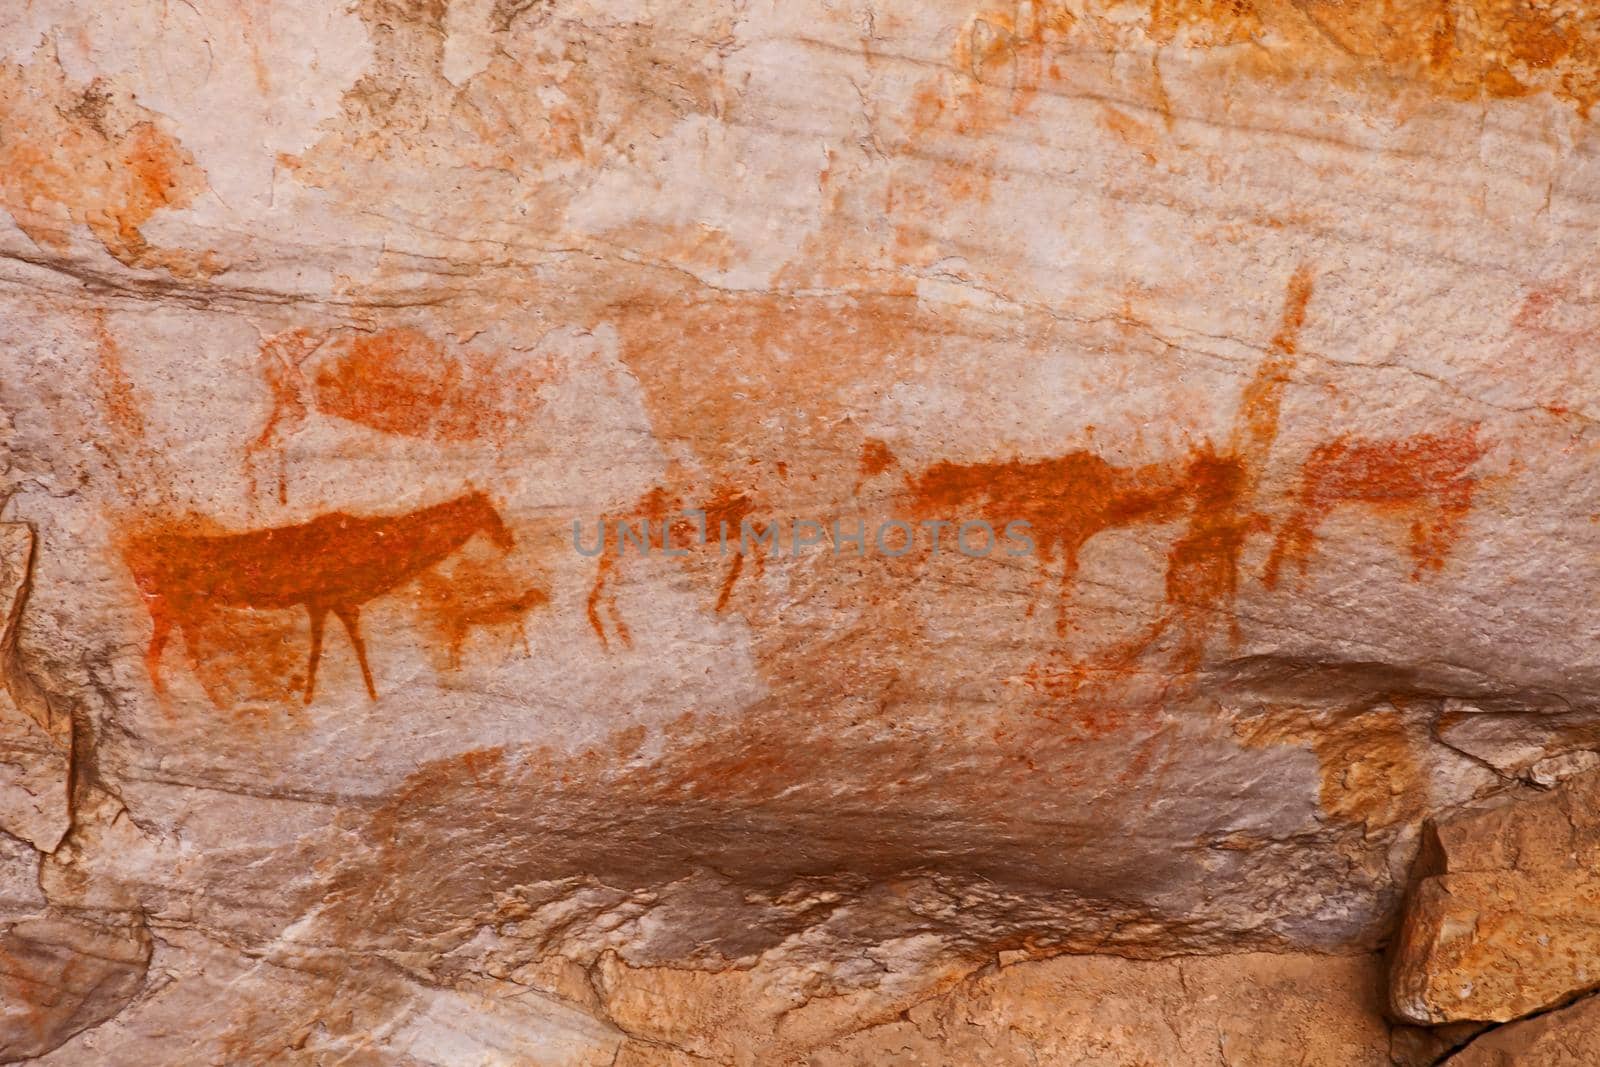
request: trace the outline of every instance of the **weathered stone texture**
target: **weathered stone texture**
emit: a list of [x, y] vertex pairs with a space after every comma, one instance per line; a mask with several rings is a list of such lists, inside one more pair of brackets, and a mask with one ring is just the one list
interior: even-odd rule
[[24, 666], [18, 651], [23, 609], [27, 598], [34, 545], [33, 531], [25, 524], [0, 524], [0, 830], [48, 852], [56, 847], [69, 828], [71, 732], [70, 719], [56, 711]]
[[876, 1064], [930, 1065], [983, 1064], [1022, 1067], [1047, 1063], [1095, 1065], [1190, 1064], [1200, 1067], [1265, 1067], [1293, 1063], [1314, 1067], [1389, 1067], [1388, 1031], [1377, 1011], [1378, 973], [1371, 957], [1340, 958], [1261, 954], [1196, 960], [1136, 962], [1107, 957], [1083, 957], [1022, 964], [985, 973], [943, 997], [923, 1002], [900, 1018], [861, 1031], [811, 1059], [812, 1064], [863, 1067]]
[[1496, 1029], [1481, 1037], [1444, 1061], [1447, 1067], [1585, 1067], [1600, 1061], [1600, 1002], [1590, 997], [1575, 1005]]
[[1470, 1020], [1506, 1021], [1554, 1006], [1600, 985], [1600, 928], [1600, 772], [1577, 775], [1546, 795], [1457, 814], [1430, 827], [1396, 947], [1391, 989], [1391, 1005], [1403, 1018], [1428, 1023]]

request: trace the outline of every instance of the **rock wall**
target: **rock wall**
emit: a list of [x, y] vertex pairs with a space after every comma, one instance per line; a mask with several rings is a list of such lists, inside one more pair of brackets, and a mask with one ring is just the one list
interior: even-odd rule
[[1600, 15], [1586, 4], [1479, 0], [1075, 0], [1058, 4], [351, 0], [25, 3], [0, 11], [0, 1053], [0, 1060], [63, 1064], [1429, 1063], [1572, 1055], [1592, 984], [1591, 770], [1600, 760], [1600, 519], [1595, 464]]

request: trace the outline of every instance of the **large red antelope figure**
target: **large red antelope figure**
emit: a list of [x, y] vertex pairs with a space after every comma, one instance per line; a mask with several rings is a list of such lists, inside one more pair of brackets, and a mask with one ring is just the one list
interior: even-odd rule
[[360, 608], [446, 558], [480, 532], [504, 552], [515, 546], [513, 536], [485, 494], [476, 491], [443, 503], [396, 516], [358, 516], [336, 511], [297, 525], [215, 536], [159, 535], [134, 538], [125, 554], [155, 627], [145, 659], [157, 692], [163, 691], [159, 670], [161, 655], [175, 625], [187, 631], [196, 614], [211, 606], [280, 609], [304, 607], [310, 618], [311, 642], [304, 700], [311, 703], [327, 614], [331, 612], [345, 625], [370, 698], [377, 696], [359, 625]]
[[1017, 520], [1028, 521], [1043, 565], [1059, 561], [1061, 569], [1056, 629], [1061, 637], [1067, 634], [1069, 592], [1077, 574], [1079, 550], [1097, 534], [1112, 529], [1169, 522], [1183, 515], [1186, 504], [1188, 462], [1184, 461], [1133, 467], [1118, 467], [1092, 453], [1080, 450], [1044, 459], [970, 463], [938, 462], [907, 480], [915, 518], [952, 521], [987, 520], [996, 531]]

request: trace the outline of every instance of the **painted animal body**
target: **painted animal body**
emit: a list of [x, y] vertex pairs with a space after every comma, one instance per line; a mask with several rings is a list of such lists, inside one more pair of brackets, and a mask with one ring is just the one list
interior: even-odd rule
[[1186, 503], [1187, 463], [1154, 464], [1135, 468], [1117, 467], [1091, 452], [1079, 450], [1054, 458], [964, 464], [942, 461], [927, 468], [909, 482], [916, 518], [952, 521], [986, 520], [998, 531], [1013, 521], [1027, 521], [1043, 562], [1061, 561], [1060, 602], [1056, 625], [1059, 634], [1066, 634], [1066, 595], [1077, 574], [1078, 553], [1094, 535], [1115, 528], [1172, 521], [1182, 514]]
[[161, 655], [174, 627], [186, 627], [196, 614], [210, 606], [274, 609], [305, 607], [311, 623], [311, 644], [304, 700], [311, 703], [326, 617], [330, 612], [344, 624], [355, 651], [370, 698], [377, 697], [359, 625], [359, 610], [365, 603], [399, 586], [450, 555], [478, 532], [507, 552], [515, 540], [486, 496], [477, 491], [441, 504], [396, 516], [357, 516], [335, 511], [298, 525], [214, 536], [160, 535], [134, 539], [126, 555], [155, 626], [145, 659], [157, 691], [162, 689], [159, 671]]
[[1410, 518], [1411, 553], [1416, 564], [1412, 577], [1418, 580], [1425, 569], [1440, 569], [1455, 537], [1458, 526], [1470, 510], [1477, 481], [1470, 471], [1486, 450], [1476, 437], [1476, 425], [1446, 434], [1424, 433], [1401, 439], [1368, 439], [1345, 436], [1317, 447], [1303, 466], [1294, 511], [1279, 532], [1263, 577], [1267, 588], [1276, 588], [1285, 560], [1293, 560], [1305, 573], [1319, 523], [1338, 507], [1354, 504], [1398, 513]]
[[549, 603], [549, 594], [544, 588], [530, 588], [510, 595], [472, 603], [449, 614], [441, 623], [448, 640], [450, 667], [458, 670], [462, 662], [462, 653], [469, 634], [474, 628], [509, 627], [514, 629], [525, 653], [529, 652], [525, 626], [525, 617], [528, 613]]

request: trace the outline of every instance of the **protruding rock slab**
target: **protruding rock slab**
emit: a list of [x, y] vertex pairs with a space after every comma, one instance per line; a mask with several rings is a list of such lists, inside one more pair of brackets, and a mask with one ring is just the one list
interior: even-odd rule
[[[942, 996], [911, 1008], [900, 1020], [854, 1033], [807, 1062], [828, 1067], [876, 1067], [881, 1064], [979, 1064], [1018, 1067], [1046, 1064], [1182, 1064], [1197, 1067], [1266, 1067], [1290, 1063], [1318, 1067], [1389, 1067], [1388, 1036], [1378, 1013], [1378, 965], [1374, 956], [1338, 957], [1259, 953], [1217, 957], [1139, 961], [1102, 956], [1057, 958], [988, 970]], [[667, 1063], [641, 1056], [639, 1064]]]
[[1590, 998], [1561, 1010], [1493, 1030], [1445, 1061], [1445, 1067], [1589, 1067], [1600, 1062], [1600, 1000]]
[[1600, 772], [1572, 778], [1548, 794], [1471, 811], [1431, 827], [1401, 931], [1392, 970], [1391, 1007], [1400, 1017], [1425, 1024], [1467, 1020], [1508, 1021], [1551, 1007], [1600, 984]]

